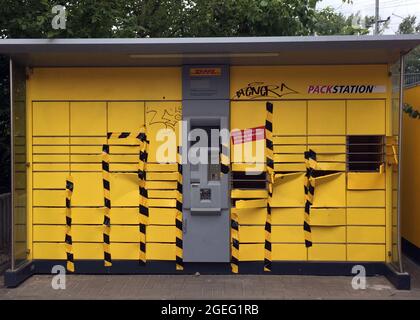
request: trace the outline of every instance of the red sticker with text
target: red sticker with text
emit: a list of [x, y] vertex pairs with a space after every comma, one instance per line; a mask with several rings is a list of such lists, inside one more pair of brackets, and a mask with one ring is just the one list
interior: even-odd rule
[[238, 130], [232, 131], [231, 135], [233, 144], [241, 144], [247, 142], [260, 140], [264, 140], [265, 138], [265, 126], [260, 126], [262, 127], [250, 128], [242, 130]]

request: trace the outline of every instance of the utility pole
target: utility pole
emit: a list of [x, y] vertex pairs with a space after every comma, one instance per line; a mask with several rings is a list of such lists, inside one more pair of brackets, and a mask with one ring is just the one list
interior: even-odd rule
[[379, 34], [379, 0], [374, 0], [376, 1], [375, 6], [375, 25], [374, 34], [377, 35]]

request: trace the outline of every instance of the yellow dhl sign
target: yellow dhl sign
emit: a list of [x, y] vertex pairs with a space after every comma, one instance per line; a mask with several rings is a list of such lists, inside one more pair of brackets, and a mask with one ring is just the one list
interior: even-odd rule
[[221, 74], [221, 68], [191, 68], [190, 71], [190, 76], [220, 76]]

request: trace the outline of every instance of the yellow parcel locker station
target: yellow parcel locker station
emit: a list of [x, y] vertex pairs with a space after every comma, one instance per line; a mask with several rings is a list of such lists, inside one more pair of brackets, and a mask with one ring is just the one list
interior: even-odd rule
[[[0, 40], [0, 53], [10, 55], [13, 129], [13, 212], [12, 216], [13, 244], [12, 268], [5, 274], [6, 286], [16, 286], [32, 274], [49, 273], [54, 265], [62, 265], [68, 272], [102, 274], [149, 274], [202, 273], [351, 275], [354, 265], [363, 265], [367, 275], [384, 274], [400, 289], [409, 288], [410, 278], [402, 266], [399, 233], [399, 179], [402, 93], [400, 69], [404, 55], [420, 43], [419, 35], [376, 36], [161, 39]], [[405, 193], [407, 203], [416, 188], [412, 186]], [[411, 230], [406, 229], [407, 239], [416, 243]], [[411, 153], [407, 156], [412, 162], [417, 154]]]

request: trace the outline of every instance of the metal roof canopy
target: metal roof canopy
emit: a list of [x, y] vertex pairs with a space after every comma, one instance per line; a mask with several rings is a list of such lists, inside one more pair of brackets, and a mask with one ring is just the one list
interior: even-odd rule
[[408, 52], [420, 44], [420, 34], [413, 35], [351, 36], [316, 36], [294, 37], [226, 37], [204, 38], [155, 38], [115, 39], [6, 39], [0, 40], [0, 54], [9, 55], [16, 63], [34, 67], [108, 66], [112, 67], [123, 66], [178, 66], [184, 64], [216, 64], [245, 65], [311, 65], [346, 64], [384, 64], [397, 62], [400, 55]]

